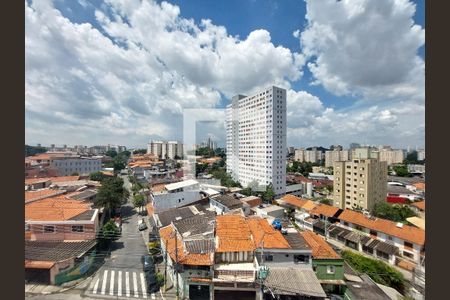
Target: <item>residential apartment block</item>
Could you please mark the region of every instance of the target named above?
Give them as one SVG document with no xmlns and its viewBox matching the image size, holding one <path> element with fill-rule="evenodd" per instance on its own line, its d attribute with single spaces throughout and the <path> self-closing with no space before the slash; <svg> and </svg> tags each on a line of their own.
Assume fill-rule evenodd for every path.
<svg viewBox="0 0 450 300">
<path fill-rule="evenodd" d="M 370 210 L 376 202 L 385 201 L 387 193 L 387 162 L 382 162 L 375 159 L 354 159 L 351 161 L 340 161 L 334 163 L 334 206 L 344 209 L 345 208 L 351 209 L 360 208 Z"/>
<path fill-rule="evenodd" d="M 306 162 L 317 163 L 318 161 L 323 159 L 323 153 L 320 151 L 313 148 L 312 150 L 306 150 L 303 148 L 299 148 L 301 149 L 295 149 L 294 156 L 294 160 L 301 162 Z"/>
<path fill-rule="evenodd" d="M 334 162 L 339 161 L 348 161 L 349 159 L 349 151 L 347 150 L 333 150 L 331 151 L 326 151 L 325 154 L 325 167 L 333 167 Z"/>
<path fill-rule="evenodd" d="M 231 103 L 227 107 L 227 123 L 226 127 L 227 133 L 227 172 L 244 186 L 255 181 L 262 186 L 272 185 L 276 196 L 285 194 L 286 178 L 286 90 L 274 86 L 249 96 L 238 95 L 233 97 Z"/>
<path fill-rule="evenodd" d="M 59 176 L 68 176 L 76 173 L 80 175 L 86 175 L 95 172 L 101 171 L 102 167 L 101 158 L 81 157 L 57 157 L 50 159 L 50 168 L 57 170 Z"/>
<path fill-rule="evenodd" d="M 380 149 L 379 152 L 379 160 L 382 161 L 386 161 L 388 165 L 399 164 L 403 163 L 404 159 L 406 158 L 405 151 L 401 149 Z"/>
<path fill-rule="evenodd" d="M 183 155 L 183 145 L 181 142 L 175 141 L 156 141 L 152 140 L 148 145 L 147 152 L 147 154 L 152 154 L 160 158 L 164 159 L 168 158 L 169 159 L 173 159 L 176 157 L 180 157 L 180 159 Z"/>
</svg>

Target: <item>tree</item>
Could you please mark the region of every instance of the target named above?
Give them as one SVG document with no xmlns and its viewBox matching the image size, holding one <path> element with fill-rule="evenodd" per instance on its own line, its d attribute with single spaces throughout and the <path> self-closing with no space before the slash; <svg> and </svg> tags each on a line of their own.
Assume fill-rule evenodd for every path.
<svg viewBox="0 0 450 300">
<path fill-rule="evenodd" d="M 268 184 L 270 185 L 266 187 L 266 191 L 264 193 L 263 191 L 262 197 L 264 201 L 269 202 L 269 203 L 273 201 L 275 194 L 272 184 Z"/>
<path fill-rule="evenodd" d="M 136 181 L 133 184 L 131 189 L 133 193 L 134 194 L 138 193 L 143 187 L 142 184 Z"/>
<path fill-rule="evenodd" d="M 139 209 L 140 210 L 144 205 L 145 207 L 145 197 L 141 194 L 136 194 L 138 195 L 134 195 L 132 200 L 133 206 Z"/>
<path fill-rule="evenodd" d="M 403 294 L 405 291 L 405 280 L 402 273 L 401 273 L 392 267 L 382 261 L 369 258 L 364 256 L 348 250 L 343 250 L 341 254 L 345 261 L 358 272 L 368 274 L 375 282 L 392 287 L 398 291 Z"/>
<path fill-rule="evenodd" d="M 412 151 L 411 152 L 407 154 L 405 161 L 406 164 L 417 164 L 418 162 L 418 155 L 417 151 L 414 150 Z"/>
<path fill-rule="evenodd" d="M 406 165 L 399 165 L 397 166 L 393 166 L 393 170 L 394 170 L 397 176 L 404 177 L 409 177 L 411 176 L 410 173 L 409 173 Z"/>
<path fill-rule="evenodd" d="M 137 149 L 133 151 L 133 154 L 145 154 L 147 153 L 147 149 Z"/>
<path fill-rule="evenodd" d="M 105 155 L 109 156 L 109 157 L 113 158 L 117 156 L 117 152 L 116 151 L 111 149 L 111 150 L 106 151 Z"/>
<path fill-rule="evenodd" d="M 248 187 L 244 188 L 241 192 L 241 194 L 248 196 L 251 196 L 252 195 L 252 191 L 251 187 Z"/>
<path fill-rule="evenodd" d="M 386 202 L 379 202 L 374 205 L 372 210 L 372 214 L 377 217 L 384 219 L 390 220 L 396 222 L 406 222 L 406 218 L 416 216 L 415 212 L 411 210 L 408 206 L 399 204 L 390 204 Z"/>
<path fill-rule="evenodd" d="M 97 207 L 104 207 L 105 215 L 109 217 L 113 209 L 120 206 L 127 195 L 126 191 L 123 187 L 123 180 L 119 177 L 114 177 L 112 178 L 108 178 L 103 181 L 102 184 L 98 190 L 98 192 L 94 201 L 94 205 Z"/>
<path fill-rule="evenodd" d="M 90 180 L 95 181 L 101 182 L 108 176 L 104 175 L 101 171 L 96 172 L 90 173 L 89 178 Z"/>
<path fill-rule="evenodd" d="M 118 239 L 120 235 L 120 233 L 119 229 L 114 221 L 114 220 L 111 219 L 103 225 L 100 231 L 99 237 L 101 244 L 106 245 L 110 243 L 110 242 Z"/>
<path fill-rule="evenodd" d="M 333 205 L 331 204 L 333 203 L 331 199 L 328 199 L 324 198 L 326 199 L 321 199 L 319 202 L 323 204 L 329 205 Z"/>
</svg>

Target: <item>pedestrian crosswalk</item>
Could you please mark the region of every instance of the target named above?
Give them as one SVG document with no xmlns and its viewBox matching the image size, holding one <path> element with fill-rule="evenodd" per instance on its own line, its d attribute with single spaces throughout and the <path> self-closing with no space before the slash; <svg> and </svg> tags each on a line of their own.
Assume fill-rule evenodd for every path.
<svg viewBox="0 0 450 300">
<path fill-rule="evenodd" d="M 126 270 L 102 270 L 94 278 L 86 292 L 89 294 L 107 298 L 111 296 L 117 297 L 138 298 L 145 298 L 156 299 L 155 294 L 147 295 L 147 285 L 144 273 L 134 270 L 124 271 Z"/>
</svg>

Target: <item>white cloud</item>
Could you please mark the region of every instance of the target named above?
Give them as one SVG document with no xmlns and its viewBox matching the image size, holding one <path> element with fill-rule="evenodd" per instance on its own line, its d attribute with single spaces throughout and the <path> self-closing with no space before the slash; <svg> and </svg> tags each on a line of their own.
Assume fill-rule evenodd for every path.
<svg viewBox="0 0 450 300">
<path fill-rule="evenodd" d="M 325 108 L 320 99 L 304 91 L 297 92 L 288 90 L 288 141 L 290 145 L 307 147 L 317 145 L 328 146 L 334 144 L 339 144 L 346 146 L 352 142 L 379 144 L 387 144 L 397 147 L 403 147 L 407 145 L 424 145 L 424 107 L 416 104 L 401 103 L 376 105 L 354 109 L 336 111 L 331 108 Z"/>
<path fill-rule="evenodd" d="M 152 1 L 107 1 L 107 5 L 97 9 L 95 14 L 102 27 L 101 31 L 86 23 L 81 24 L 73 23 L 54 8 L 51 1 L 38 0 L 26 4 L 26 34 L 25 38 L 26 54 L 26 140 L 46 143 L 52 143 L 67 139 L 67 132 L 81 131 L 79 142 L 90 144 L 99 142 L 145 143 L 152 135 L 167 138 L 182 138 L 182 108 L 199 108 L 216 107 L 220 101 L 220 92 L 229 95 L 247 92 L 260 86 L 276 84 L 289 87 L 289 80 L 296 80 L 301 76 L 302 56 L 283 47 L 273 45 L 269 33 L 265 30 L 255 30 L 244 39 L 228 35 L 224 27 L 215 25 L 209 20 L 203 20 L 197 25 L 194 21 L 182 18 L 178 7 L 164 2 L 158 4 Z"/>
<path fill-rule="evenodd" d="M 417 54 L 418 49 L 425 44 L 425 30 L 413 22 L 416 5 L 407 0 L 344 0 L 340 1 L 328 0 L 307 0 L 307 16 L 308 26 L 300 35 L 302 50 L 308 61 L 307 65 L 315 78 L 314 84 L 321 84 L 329 91 L 337 95 L 359 95 L 371 100 L 401 99 L 406 100 L 412 99 L 424 102 L 424 62 Z"/>
</svg>

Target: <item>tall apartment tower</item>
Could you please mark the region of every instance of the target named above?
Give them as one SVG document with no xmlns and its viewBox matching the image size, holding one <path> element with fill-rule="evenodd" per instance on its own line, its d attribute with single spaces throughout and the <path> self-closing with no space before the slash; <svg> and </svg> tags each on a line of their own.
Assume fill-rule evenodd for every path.
<svg viewBox="0 0 450 300">
<path fill-rule="evenodd" d="M 385 201 L 387 194 L 387 162 L 372 158 L 354 159 L 351 161 L 340 161 L 334 162 L 334 190 L 333 188 L 334 197 L 333 202 L 334 206 L 344 209 L 349 209 L 362 208 L 366 210 L 371 210 L 374 204 L 381 201 Z"/>
<path fill-rule="evenodd" d="M 152 140 L 148 145 L 147 152 L 148 154 L 152 154 L 162 159 L 167 159 L 165 158 L 173 159 L 176 157 L 174 156 L 182 157 L 183 155 L 183 146 L 181 142 L 175 141 L 156 141 Z"/>
<path fill-rule="evenodd" d="M 284 195 L 286 183 L 286 157 L 285 153 L 286 145 L 286 90 L 274 86 L 249 96 L 239 95 L 233 97 L 231 102 L 227 107 L 226 119 L 227 141 L 227 171 L 233 179 L 239 181 L 244 187 L 255 181 L 261 186 L 272 184 L 276 196 Z"/>
<path fill-rule="evenodd" d="M 334 162 L 337 161 L 345 161 L 349 160 L 349 151 L 347 150 L 333 150 L 331 151 L 326 151 L 325 154 L 325 167 L 333 167 Z"/>
</svg>

